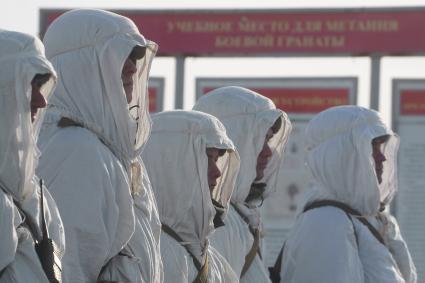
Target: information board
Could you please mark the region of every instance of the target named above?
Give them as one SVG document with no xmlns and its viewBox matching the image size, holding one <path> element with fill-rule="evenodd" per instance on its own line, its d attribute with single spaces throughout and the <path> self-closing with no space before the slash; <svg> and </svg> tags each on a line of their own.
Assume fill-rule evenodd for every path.
<svg viewBox="0 0 425 283">
<path fill-rule="evenodd" d="M 177 55 L 196 56 L 211 54 L 242 54 L 249 55 L 260 54 L 305 53 L 356 54 L 361 55 L 373 53 L 400 54 L 420 52 L 425 52 L 425 29 L 421 28 L 425 25 L 425 9 L 417 8 L 404 9 L 398 8 L 388 9 L 372 9 L 350 9 L 270 10 L 188 10 L 173 11 L 167 10 L 123 10 L 113 11 L 132 19 L 144 36 L 158 43 L 160 47 L 158 51 L 158 55 L 173 56 Z M 42 37 L 49 24 L 66 10 L 57 10 L 43 9 L 40 13 L 40 32 Z"/>
<path fill-rule="evenodd" d="M 418 275 L 418 282 L 424 282 L 425 278 L 425 178 L 425 80 L 393 80 L 393 120 L 395 131 L 400 135 L 400 145 L 398 159 L 399 190 L 395 202 L 395 214 L 399 222 L 402 234 L 406 241 L 416 266 Z"/>
</svg>

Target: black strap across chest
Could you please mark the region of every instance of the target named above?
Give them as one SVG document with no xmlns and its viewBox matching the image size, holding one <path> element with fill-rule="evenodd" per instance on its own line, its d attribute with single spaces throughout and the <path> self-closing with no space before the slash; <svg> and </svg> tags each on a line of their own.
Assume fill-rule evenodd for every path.
<svg viewBox="0 0 425 283">
<path fill-rule="evenodd" d="M 253 229 L 250 225 L 249 220 L 240 210 L 237 206 L 232 203 L 231 204 L 235 210 L 248 226 L 250 231 L 254 238 L 253 243 L 248 253 L 245 257 L 245 262 L 243 268 L 242 267 L 241 278 L 242 278 L 248 270 L 254 260 L 256 255 L 258 254 L 258 255 L 261 259 L 262 257 L 260 249 L 260 233 L 259 229 Z"/>
<path fill-rule="evenodd" d="M 231 203 L 231 205 L 235 210 L 238 214 L 244 221 L 248 226 L 249 229 L 252 235 L 255 236 L 255 230 L 251 227 L 250 222 L 247 216 L 245 216 L 242 212 L 235 204 Z"/>
<path fill-rule="evenodd" d="M 354 217 L 367 227 L 372 234 L 381 244 L 385 245 L 384 240 L 379 232 L 365 217 L 361 215 L 361 213 L 347 205 L 341 202 L 330 200 L 319 200 L 321 201 L 316 201 L 306 205 L 303 212 L 305 212 L 309 210 L 321 207 L 328 206 L 336 207 L 342 210 L 348 214 Z"/>
<path fill-rule="evenodd" d="M 272 283 L 280 283 L 281 279 L 280 275 L 282 262 L 283 253 L 285 245 L 285 241 L 279 253 L 275 263 L 274 266 L 268 268 L 269 272 L 270 279 Z"/>
<path fill-rule="evenodd" d="M 190 255 L 192 258 L 195 266 L 198 271 L 198 274 L 194 282 L 195 283 L 206 283 L 207 281 L 209 269 L 209 265 L 208 254 L 206 258 L 205 264 L 202 265 L 201 263 L 195 256 L 192 252 L 183 245 L 182 245 Z M 161 229 L 164 232 L 177 241 L 177 242 L 182 243 L 184 242 L 182 238 L 170 227 L 167 225 L 162 223 Z"/>
<path fill-rule="evenodd" d="M 62 272 L 61 261 L 60 259 L 61 255 L 57 246 L 49 236 L 48 229 L 44 214 L 44 192 L 42 179 L 39 180 L 40 190 L 40 203 L 41 225 L 42 235 L 38 235 L 37 229 L 37 225 L 30 216 L 29 217 L 18 201 L 13 198 L 14 203 L 20 214 L 23 220 L 20 226 L 26 227 L 32 236 L 34 243 L 34 247 L 46 276 L 51 283 L 57 283 L 61 282 Z M 1 189 L 7 194 L 9 193 L 0 185 Z"/>
<path fill-rule="evenodd" d="M 336 207 L 342 210 L 346 213 L 353 225 L 354 230 L 357 244 L 358 244 L 358 239 L 354 224 L 352 218 L 354 217 L 367 227 L 372 234 L 381 244 L 385 245 L 382 237 L 378 230 L 364 217 L 362 216 L 360 212 L 341 202 L 330 200 L 319 200 L 321 201 L 316 201 L 306 205 L 304 208 L 303 212 L 309 211 L 309 210 L 326 206 Z M 284 243 L 280 251 L 274 266 L 269 268 L 270 278 L 273 283 L 279 283 L 281 279 L 280 276 L 282 261 L 283 254 L 285 243 Z"/>
</svg>

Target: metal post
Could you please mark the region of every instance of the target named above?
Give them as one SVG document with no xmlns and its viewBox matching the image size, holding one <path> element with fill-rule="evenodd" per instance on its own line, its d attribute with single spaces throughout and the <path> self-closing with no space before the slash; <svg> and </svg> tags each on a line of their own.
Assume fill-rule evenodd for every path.
<svg viewBox="0 0 425 283">
<path fill-rule="evenodd" d="M 176 62 L 175 89 L 175 109 L 183 109 L 184 97 L 184 87 L 185 67 L 185 56 L 177 56 L 176 58 Z"/>
<path fill-rule="evenodd" d="M 371 80 L 370 85 L 371 83 L 370 92 L 370 108 L 379 111 L 379 105 L 380 101 L 379 97 L 380 93 L 380 67 L 381 55 L 372 55 L 371 58 Z"/>
</svg>

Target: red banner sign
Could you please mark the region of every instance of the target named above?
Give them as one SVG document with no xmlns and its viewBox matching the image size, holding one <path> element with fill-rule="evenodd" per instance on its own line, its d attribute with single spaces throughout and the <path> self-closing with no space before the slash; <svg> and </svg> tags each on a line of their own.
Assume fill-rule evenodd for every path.
<svg viewBox="0 0 425 283">
<path fill-rule="evenodd" d="M 186 11 L 177 12 L 165 11 L 139 11 L 135 10 L 117 11 L 121 14 L 130 18 L 135 22 L 142 34 L 159 44 L 159 55 L 163 55 L 238 54 L 251 55 L 255 54 L 308 53 L 335 53 L 364 54 L 373 53 L 400 54 L 420 52 L 425 52 L 425 9 L 399 10 L 344 10 L 282 11 Z M 41 10 L 41 31 L 42 36 L 49 24 L 64 11 Z"/>
<path fill-rule="evenodd" d="M 400 114 L 403 115 L 425 115 L 425 90 L 403 90 L 400 94 Z"/>
<path fill-rule="evenodd" d="M 338 89 L 329 89 L 317 88 L 313 89 L 309 88 L 250 88 L 250 89 L 272 99 L 278 109 L 279 108 L 288 113 L 293 113 L 297 114 L 306 113 L 316 113 L 324 110 L 330 107 L 349 104 L 349 90 L 344 88 Z M 202 90 L 204 94 L 214 89 L 207 87 Z"/>
<path fill-rule="evenodd" d="M 149 102 L 149 112 L 153 113 L 158 111 L 157 99 L 158 93 L 158 89 L 154 87 L 150 87 L 148 88 Z"/>
</svg>

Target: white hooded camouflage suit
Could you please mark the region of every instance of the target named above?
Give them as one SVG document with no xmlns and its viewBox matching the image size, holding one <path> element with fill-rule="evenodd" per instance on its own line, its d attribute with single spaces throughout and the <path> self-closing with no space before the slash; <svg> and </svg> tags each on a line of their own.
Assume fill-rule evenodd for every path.
<svg viewBox="0 0 425 283">
<path fill-rule="evenodd" d="M 322 199 L 341 202 L 356 210 L 375 227 L 383 238 L 383 245 L 358 218 L 347 214 L 341 209 L 329 205 L 312 209 L 300 214 L 286 242 L 284 250 L 281 271 L 282 282 L 293 283 L 307 283 L 311 282 L 326 283 L 332 282 L 345 283 L 416 283 L 416 271 L 405 242 L 402 238 L 396 220 L 386 212 L 379 212 L 381 204 L 388 205 L 397 190 L 396 159 L 398 147 L 398 138 L 383 122 L 378 112 L 355 106 L 339 106 L 323 111 L 310 121 L 306 129 L 306 143 L 307 149 L 306 162 L 313 179 L 313 186 L 306 198 L 306 205 Z M 379 184 L 375 170 L 375 162 L 372 156 L 372 139 L 387 135 L 389 139 L 381 148 L 386 160 L 383 164 L 382 182 Z"/>
<path fill-rule="evenodd" d="M 227 207 L 239 167 L 239 158 L 232 143 L 228 137 L 222 124 L 213 116 L 195 111 L 168 111 L 153 115 L 153 125 L 152 134 L 143 152 L 143 156 L 158 204 L 159 213 L 163 228 L 161 236 L 161 253 L 163 261 L 165 282 L 182 283 L 193 283 L 198 274 L 198 268 L 208 263 L 207 283 L 233 283 L 238 282 L 238 278 L 224 258 L 213 248 L 209 244 L 209 237 L 214 230 L 213 221 L 216 211 L 211 198 Z M 208 183 L 208 160 L 206 152 L 206 148 L 215 148 L 227 150 L 225 154 L 218 159 L 217 163 L 222 175 L 211 193 Z M 173 238 L 163 226 L 169 227 L 178 236 Z"/>
<path fill-rule="evenodd" d="M 0 132 L 0 249 L 0 282 L 10 283 L 19 282 L 24 283 L 29 282 L 44 283 L 48 280 L 43 270 L 38 257 L 34 248 L 34 239 L 39 240 L 42 234 L 41 214 L 44 214 L 49 236 L 57 247 L 59 258 L 64 253 L 65 243 L 62 221 L 55 203 L 46 188 L 43 189 L 44 199 L 44 212 L 40 208 L 41 197 L 40 193 L 39 180 L 35 173 L 39 155 L 36 140 L 42 114 L 40 110 L 35 121 L 31 124 L 31 113 L 30 109 L 31 95 L 31 82 L 36 74 L 50 74 L 50 80 L 42 87 L 41 92 L 47 100 L 56 82 L 56 73 L 49 61 L 45 58 L 43 45 L 40 40 L 32 36 L 16 32 L 0 30 Z M 36 231 L 32 234 L 24 222 L 24 218 L 34 223 Z M 17 210 L 19 205 L 26 214 Z"/>
<path fill-rule="evenodd" d="M 267 184 L 262 198 L 268 198 L 276 189 L 276 177 L 283 160 L 282 156 L 286 142 L 292 127 L 287 115 L 275 106 L 271 100 L 246 88 L 231 86 L 216 89 L 206 94 L 197 101 L 193 109 L 211 114 L 218 118 L 226 128 L 227 133 L 235 145 L 241 159 L 241 167 L 238 175 L 227 216 L 224 221 L 225 226 L 217 229 L 212 238 L 212 244 L 226 259 L 240 278 L 241 282 L 250 282 L 254 283 L 269 282 L 269 275 L 259 254 L 257 253 L 245 273 L 241 274 L 245 264 L 245 258 L 253 247 L 254 237 L 252 231 L 256 230 L 261 233 L 262 224 L 260 214 L 257 208 L 251 206 L 245 202 L 256 176 L 257 158 L 263 147 L 268 130 L 272 127 L 279 117 L 283 120 L 280 128 L 269 142 L 269 146 L 272 151 L 272 155 L 265 170 L 263 179 L 257 181 Z"/>
<path fill-rule="evenodd" d="M 154 212 L 150 188 L 143 185 L 148 183 L 139 156 L 150 132 L 151 122 L 148 111 L 147 82 L 151 63 L 158 46 L 142 36 L 133 22 L 127 18 L 113 13 L 100 10 L 82 10 L 70 11 L 57 18 L 49 27 L 44 38 L 47 56 L 60 74 L 57 88 L 51 98 L 40 135 L 39 144 L 42 151 L 39 172 L 46 180 L 58 204 L 65 227 L 67 250 L 64 257 L 64 282 L 94 282 L 99 279 L 138 282 L 162 282 L 162 273 L 158 239 L 159 233 L 152 230 L 150 224 L 155 222 L 149 213 Z M 121 75 L 124 64 L 135 46 L 146 47 L 145 57 L 137 61 L 137 70 L 133 77 L 132 99 L 128 104 Z M 68 118 L 67 126 L 57 126 L 63 118 Z"/>
</svg>

